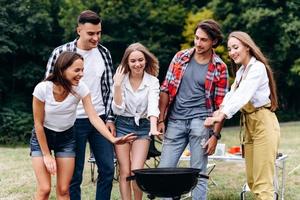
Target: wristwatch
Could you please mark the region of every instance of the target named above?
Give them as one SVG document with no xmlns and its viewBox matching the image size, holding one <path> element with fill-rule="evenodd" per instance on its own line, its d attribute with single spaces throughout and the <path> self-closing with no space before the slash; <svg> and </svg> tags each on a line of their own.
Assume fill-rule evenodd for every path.
<svg viewBox="0 0 300 200">
<path fill-rule="evenodd" d="M 212 135 L 216 137 L 217 140 L 221 139 L 221 134 L 219 133 L 213 132 L 213 134 Z"/>
</svg>

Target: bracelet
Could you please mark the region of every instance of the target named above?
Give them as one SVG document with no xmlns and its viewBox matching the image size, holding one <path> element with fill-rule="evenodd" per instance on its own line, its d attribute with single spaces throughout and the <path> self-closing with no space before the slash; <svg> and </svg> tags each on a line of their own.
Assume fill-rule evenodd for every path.
<svg viewBox="0 0 300 200">
<path fill-rule="evenodd" d="M 217 140 L 221 139 L 221 134 L 219 133 L 213 132 L 212 136 L 214 136 Z"/>
<path fill-rule="evenodd" d="M 163 123 L 164 123 L 164 120 L 159 121 L 157 122 L 158 124 Z"/>
</svg>

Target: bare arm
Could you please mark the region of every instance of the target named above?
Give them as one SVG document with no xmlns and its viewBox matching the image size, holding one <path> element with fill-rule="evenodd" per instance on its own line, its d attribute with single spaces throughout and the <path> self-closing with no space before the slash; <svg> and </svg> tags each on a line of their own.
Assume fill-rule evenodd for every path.
<svg viewBox="0 0 300 200">
<path fill-rule="evenodd" d="M 169 96 L 166 92 L 162 92 L 160 93 L 159 106 L 160 113 L 159 116 L 159 120 L 157 121 L 161 122 L 159 121 L 164 121 L 165 119 L 166 113 L 165 113 L 167 109 L 169 102 Z"/>
<path fill-rule="evenodd" d="M 45 103 L 41 101 L 35 97 L 33 97 L 33 111 L 34 125 L 37 138 L 43 155 L 43 159 L 46 167 L 49 172 L 49 173 L 54 174 L 56 173 L 56 163 L 55 159 L 51 156 L 48 145 L 47 146 L 47 141 L 43 126 L 45 111 Z"/>
<path fill-rule="evenodd" d="M 158 135 L 162 134 L 162 133 L 158 131 L 157 126 L 157 117 L 153 116 L 150 116 L 150 131 L 151 135 Z"/>
<path fill-rule="evenodd" d="M 100 117 L 99 117 L 92 104 L 90 95 L 86 95 L 82 100 L 84 108 L 88 116 L 90 121 L 92 124 L 98 131 L 101 134 L 111 142 L 116 144 L 128 142 L 134 139 L 136 138 L 132 135 L 134 134 L 129 134 L 123 137 L 118 138 L 114 137 L 110 131 L 108 129 Z"/>
<path fill-rule="evenodd" d="M 164 92 L 161 92 L 160 95 L 159 104 L 159 108 L 160 112 L 158 120 L 158 125 L 157 130 L 163 133 L 165 132 L 165 122 L 164 122 L 166 115 L 167 108 L 169 103 L 169 97 L 168 93 Z"/>
</svg>

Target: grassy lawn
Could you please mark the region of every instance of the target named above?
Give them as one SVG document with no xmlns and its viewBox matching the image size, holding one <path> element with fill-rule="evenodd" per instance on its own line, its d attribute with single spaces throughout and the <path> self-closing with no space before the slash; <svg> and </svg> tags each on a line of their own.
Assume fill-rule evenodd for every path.
<svg viewBox="0 0 300 200">
<path fill-rule="evenodd" d="M 17 200 L 32 199 L 35 188 L 35 180 L 34 173 L 31 166 L 31 161 L 29 155 L 29 147 L 23 147 L 12 148 L 8 147 L 0 147 L 0 200 Z M 285 199 L 290 200 L 300 200 L 300 140 L 298 139 L 300 131 L 300 122 L 281 123 L 281 142 L 279 152 L 289 155 L 286 164 L 286 184 Z M 239 199 L 239 195 L 241 191 L 241 187 L 245 182 L 244 164 L 236 162 L 214 161 L 216 163 L 216 167 L 211 175 L 218 186 L 213 185 L 211 180 L 209 184 L 209 199 L 214 200 L 230 200 Z M 84 181 L 82 187 L 82 199 L 85 200 L 94 199 L 95 191 L 95 186 L 91 181 L 90 170 L 90 166 L 88 162 L 86 162 L 84 177 Z M 239 127 L 231 127 L 224 129 L 220 143 L 225 143 L 227 148 L 231 146 L 239 144 Z M 118 184 L 115 180 L 112 195 L 112 199 L 116 200 L 120 199 Z M 53 190 L 50 199 L 55 199 L 55 184 L 53 184 Z M 251 195 L 247 194 L 248 199 L 253 199 Z M 53 177 L 53 183 L 55 182 L 55 177 Z M 146 200 L 146 195 L 144 195 Z"/>
</svg>

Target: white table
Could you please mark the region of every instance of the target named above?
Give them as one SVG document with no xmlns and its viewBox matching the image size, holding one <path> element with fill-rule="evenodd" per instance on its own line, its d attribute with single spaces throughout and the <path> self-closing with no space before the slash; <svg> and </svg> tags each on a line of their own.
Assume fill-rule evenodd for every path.
<svg viewBox="0 0 300 200">
<path fill-rule="evenodd" d="M 288 156 L 283 154 L 276 159 L 275 167 L 274 184 L 275 190 L 278 194 L 281 200 L 284 200 L 284 196 L 286 179 L 286 172 L 285 163 Z M 209 160 L 213 160 L 230 161 L 235 161 L 244 162 L 244 158 L 241 157 L 241 155 L 237 155 L 227 154 L 223 156 L 221 156 L 213 155 L 208 157 Z M 190 156 L 183 156 L 185 155 L 181 156 L 180 161 L 188 161 L 190 160 Z M 282 179 L 278 180 L 279 176 L 280 173 L 281 174 L 281 178 Z"/>
</svg>

